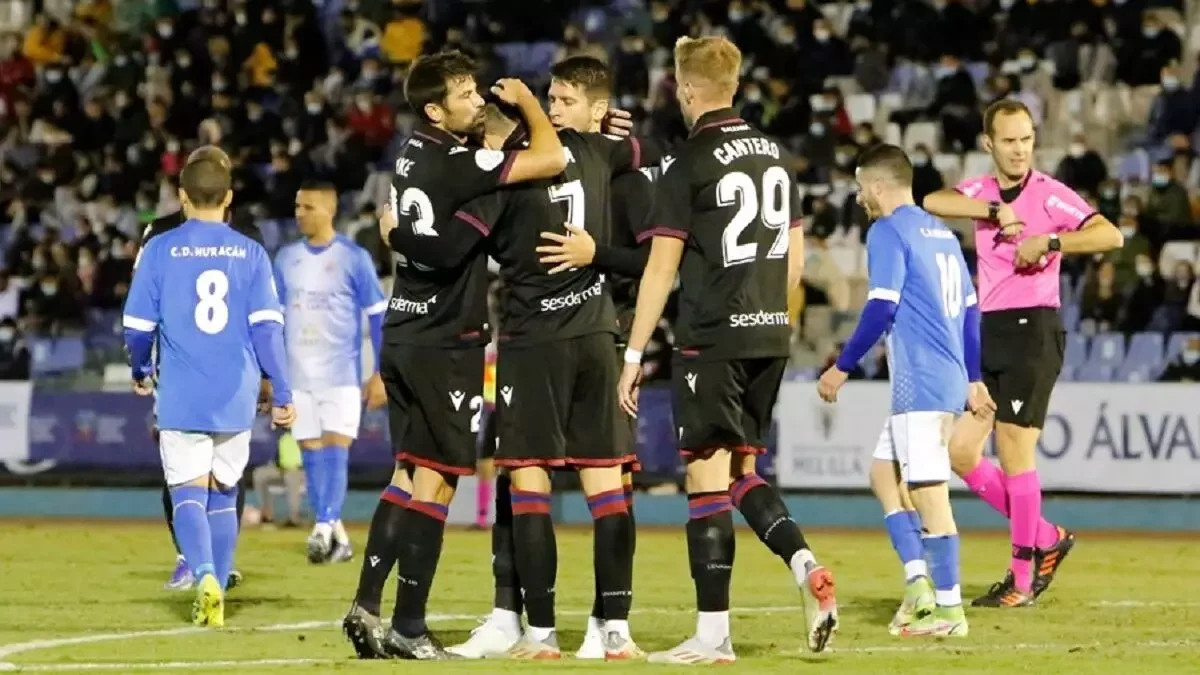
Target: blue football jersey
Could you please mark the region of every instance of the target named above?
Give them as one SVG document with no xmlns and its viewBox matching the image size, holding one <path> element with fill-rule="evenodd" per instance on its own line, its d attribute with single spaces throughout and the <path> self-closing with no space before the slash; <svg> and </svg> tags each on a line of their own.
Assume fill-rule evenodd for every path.
<svg viewBox="0 0 1200 675">
<path fill-rule="evenodd" d="M 346 237 L 339 235 L 328 246 L 316 248 L 303 241 L 292 243 L 280 250 L 275 259 L 275 281 L 286 315 L 285 341 L 289 367 L 289 380 L 294 389 L 311 391 L 331 387 L 360 386 L 362 379 L 361 357 L 363 313 L 372 315 L 385 313 L 388 304 L 369 253 Z"/>
<path fill-rule="evenodd" d="M 963 330 L 966 308 L 976 303 L 976 295 L 959 242 L 952 231 L 936 217 L 920 208 L 912 205 L 896 209 L 892 214 L 876 221 L 868 230 L 867 247 L 870 289 L 867 298 L 896 302 L 897 308 L 887 340 L 893 414 L 917 411 L 962 412 L 966 402 L 968 381 L 965 363 Z"/>
<path fill-rule="evenodd" d="M 158 332 L 158 428 L 171 430 L 232 433 L 250 430 L 254 420 L 261 373 L 251 341 L 250 325 L 266 321 L 283 322 L 268 255 L 261 245 L 224 224 L 192 220 L 149 241 L 143 252 L 130 289 L 122 321 L 127 329 Z"/>
</svg>

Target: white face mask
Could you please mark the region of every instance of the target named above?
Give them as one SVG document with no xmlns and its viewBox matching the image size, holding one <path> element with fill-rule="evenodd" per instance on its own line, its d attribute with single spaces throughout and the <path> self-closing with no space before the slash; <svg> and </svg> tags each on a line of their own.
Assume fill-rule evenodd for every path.
<svg viewBox="0 0 1200 675">
<path fill-rule="evenodd" d="M 15 335 L 14 329 L 10 327 L 4 327 L 0 329 L 0 342 L 8 342 L 12 341 Z"/>
<path fill-rule="evenodd" d="M 315 115 L 320 113 L 322 109 L 321 104 L 317 103 L 315 104 L 311 103 L 306 105 L 306 108 L 309 113 Z"/>
<path fill-rule="evenodd" d="M 1192 365 L 1199 361 L 1200 361 L 1200 350 L 1192 349 L 1187 349 L 1182 352 L 1181 356 L 1185 364 Z"/>
<path fill-rule="evenodd" d="M 371 109 L 371 102 L 368 100 L 357 100 L 356 104 L 359 110 L 365 112 Z"/>
<path fill-rule="evenodd" d="M 157 31 L 159 36 L 165 39 L 170 38 L 173 34 L 173 27 L 169 25 L 163 25 L 158 27 Z"/>
<path fill-rule="evenodd" d="M 1069 153 L 1072 157 L 1076 158 L 1080 158 L 1085 154 L 1086 150 L 1086 146 L 1081 143 L 1072 143 L 1069 147 Z"/>
<path fill-rule="evenodd" d="M 1153 275 L 1155 269 L 1153 263 L 1148 263 L 1144 264 L 1138 264 L 1136 267 L 1136 271 L 1139 276 L 1144 277 L 1149 277 Z"/>
<path fill-rule="evenodd" d="M 822 43 L 826 42 L 830 39 L 831 35 L 829 31 L 822 30 L 814 31 L 814 37 L 818 42 Z"/>
<path fill-rule="evenodd" d="M 1136 228 L 1132 226 L 1123 226 L 1119 228 L 1119 229 L 1124 238 L 1128 238 L 1132 236 L 1136 233 Z"/>
</svg>

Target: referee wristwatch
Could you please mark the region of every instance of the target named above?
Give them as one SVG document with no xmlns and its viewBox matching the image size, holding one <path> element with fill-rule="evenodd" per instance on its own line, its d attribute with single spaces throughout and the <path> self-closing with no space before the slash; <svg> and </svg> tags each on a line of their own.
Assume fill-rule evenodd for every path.
<svg viewBox="0 0 1200 675">
<path fill-rule="evenodd" d="M 1048 235 L 1048 252 L 1061 252 L 1061 241 L 1059 237 L 1055 232 Z"/>
<path fill-rule="evenodd" d="M 990 201 L 988 204 L 988 220 L 994 222 L 998 221 L 999 211 L 1001 204 L 999 201 Z"/>
</svg>

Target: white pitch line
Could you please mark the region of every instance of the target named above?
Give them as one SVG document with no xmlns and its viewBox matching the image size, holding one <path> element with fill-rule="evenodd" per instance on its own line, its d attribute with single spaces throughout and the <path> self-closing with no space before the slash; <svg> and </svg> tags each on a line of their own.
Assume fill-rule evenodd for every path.
<svg viewBox="0 0 1200 675">
<path fill-rule="evenodd" d="M 840 648 L 833 646 L 826 651 L 831 654 L 856 653 L 868 654 L 875 653 L 900 653 L 923 652 L 936 653 L 960 651 L 977 652 L 1008 651 L 1014 650 L 1047 652 L 1080 649 L 1097 649 L 1114 648 L 1140 650 L 1149 650 L 1179 648 L 1188 648 L 1200 646 L 1199 640 L 1148 641 L 1113 643 L 1092 642 L 1088 643 L 1029 643 L 1007 644 L 964 644 L 958 639 L 937 639 L 923 645 L 883 645 Z M 790 650 L 779 653 L 786 655 L 811 654 L 805 650 Z"/>
<path fill-rule="evenodd" d="M 258 659 L 254 660 L 117 663 L 34 664 L 24 665 L 9 663 L 5 659 L 21 653 L 76 645 L 154 637 L 166 637 L 215 632 L 282 632 L 337 627 L 341 621 L 306 621 L 261 626 L 229 627 L 216 631 L 206 628 L 190 627 L 98 634 L 30 641 L 0 646 L 0 671 L 64 671 L 85 670 L 178 669 L 233 666 L 312 665 L 337 662 L 332 659 Z M 1064 643 L 973 645 L 961 645 L 953 641 L 931 646 L 887 645 L 852 647 L 830 650 L 840 653 L 874 653 L 936 651 L 947 648 L 964 651 L 999 651 L 1017 649 L 1036 651 L 1053 651 L 1065 649 L 1109 647 L 1111 643 L 1068 644 Z M 1089 606 L 1109 608 L 1200 607 L 1200 602 L 1116 600 L 1110 601 L 1104 600 L 1084 603 Z M 1122 642 L 1122 648 L 1160 649 L 1166 648 L 1200 646 L 1200 640 Z M 736 614 L 763 614 L 802 611 L 803 606 L 732 607 L 730 611 Z M 633 609 L 633 614 L 667 614 L 692 613 L 690 608 L 642 607 Z M 481 618 L 481 614 L 432 614 L 426 620 L 433 622 L 473 620 Z M 559 616 L 587 616 L 590 612 L 585 610 L 560 610 Z"/>
</svg>

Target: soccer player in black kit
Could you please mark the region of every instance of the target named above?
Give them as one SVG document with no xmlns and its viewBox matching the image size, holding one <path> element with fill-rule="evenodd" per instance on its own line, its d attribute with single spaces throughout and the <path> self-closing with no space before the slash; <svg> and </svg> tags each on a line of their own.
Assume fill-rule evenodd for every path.
<svg viewBox="0 0 1200 675">
<path fill-rule="evenodd" d="M 454 236 L 446 232 L 463 203 L 508 184 L 557 175 L 565 165 L 564 151 L 537 98 L 518 80 L 500 80 L 491 93 L 520 109 L 531 133 L 528 149 L 509 152 L 464 146 L 464 141 L 481 133 L 484 103 L 476 88 L 474 61 L 457 52 L 446 52 L 417 60 L 405 81 L 405 96 L 421 120 L 396 159 L 388 216 L 381 219 L 381 234 L 398 256 L 393 292 L 385 322 L 381 371 L 388 397 L 390 433 L 398 466 L 373 516 L 356 598 L 342 626 L 361 658 L 447 659 L 448 655 L 425 624 L 426 603 L 442 547 L 445 523 L 458 476 L 474 473 L 476 458 L 473 401 L 482 394 L 483 346 L 488 338 L 486 257 L 475 255 L 450 268 L 436 269 L 404 256 L 410 239 L 436 250 L 454 244 Z M 379 620 L 380 594 L 393 563 L 397 566 L 399 580 L 391 628 L 383 635 Z"/>
<path fill-rule="evenodd" d="M 789 171 L 790 159 L 784 149 L 739 118 L 732 106 L 742 61 L 738 48 L 725 38 L 707 37 L 698 39 L 681 38 L 674 47 L 677 97 L 691 134 L 673 156 L 664 159 L 657 186 L 652 249 L 641 283 L 619 391 L 622 408 L 635 415 L 642 354 L 660 317 L 678 271 L 681 297 L 673 372 L 674 418 L 681 431 L 679 445 L 686 462 L 689 515 L 686 536 L 699 613 L 695 635 L 669 651 L 649 655 L 652 662 L 681 664 L 732 663 L 735 659 L 729 627 L 729 590 L 735 545 L 732 510 L 737 507 L 763 543 L 789 567 L 805 602 L 807 644 L 814 653 L 825 649 L 838 622 L 832 574 L 817 562 L 779 495 L 755 473 L 755 455 L 764 451 L 777 393 L 789 357 L 788 289 L 799 283 L 804 259 L 799 197 Z"/>
<path fill-rule="evenodd" d="M 175 539 L 174 524 L 174 509 L 169 489 L 164 483 L 162 498 L 165 519 L 177 552 L 176 566 L 171 578 L 164 587 L 170 590 L 188 590 L 192 588 L 194 580 Z M 183 212 L 179 211 L 158 218 L 145 228 L 139 246 L 139 253 L 134 265 L 135 270 L 142 250 L 150 239 L 180 226 L 187 220 Z M 227 154 L 217 146 L 201 146 L 192 152 L 187 159 L 186 163 L 205 160 L 216 160 L 228 169 L 232 166 L 231 161 Z M 230 227 L 260 244 L 264 243 L 261 234 L 255 225 L 232 220 Z M 239 485 L 236 504 L 238 522 L 240 526 L 245 500 L 245 492 L 244 485 Z M 242 573 L 234 568 L 230 573 L 226 588 L 232 589 L 242 581 Z M 261 400 L 269 400 L 269 393 L 264 397 L 259 396 Z M 264 378 L 263 383 L 264 387 L 269 386 Z M 157 427 L 154 432 L 157 441 Z"/>
<path fill-rule="evenodd" d="M 631 290 L 642 271 L 649 251 L 649 236 L 642 236 L 651 215 L 651 167 L 616 174 L 611 182 L 613 227 L 609 241 L 598 240 L 586 226 L 553 223 L 551 230 L 542 232 L 537 250 L 546 269 L 553 275 L 589 266 L 605 275 L 616 305 L 621 349 L 629 322 L 624 317 L 632 318 Z M 497 478 L 495 520 L 492 529 L 493 572 L 495 579 L 495 597 L 491 616 L 474 630 L 467 641 L 448 650 L 465 658 L 482 658 L 504 654 L 520 639 L 523 604 L 514 561 L 513 522 L 508 476 L 503 471 Z M 593 57 L 571 57 L 553 65 L 548 99 L 550 120 L 558 130 L 599 133 L 609 112 L 611 75 L 606 65 Z M 582 646 L 576 653 L 576 659 L 597 659 L 616 658 L 636 653 L 632 648 L 608 654 L 603 596 L 597 580 L 592 612 L 589 616 Z M 631 454 L 636 448 L 636 432 L 629 418 L 618 421 L 614 430 L 617 447 Z M 623 466 L 623 488 L 631 521 L 629 546 L 632 555 L 636 540 L 632 504 L 632 462 Z M 500 111 L 490 107 L 488 135 L 508 136 L 514 126 Z M 618 635 L 627 634 L 627 620 L 622 617 L 613 617 Z M 613 638 L 619 647 L 625 644 L 620 638 Z M 656 146 L 648 152 L 662 154 Z"/>
<path fill-rule="evenodd" d="M 568 166 L 557 178 L 486 195 L 463 208 L 444 236 L 457 242 L 464 253 L 486 236 L 487 249 L 499 263 L 505 291 L 501 299 L 496 410 L 499 442 L 494 463 L 510 473 L 515 566 L 529 625 L 523 637 L 507 653 L 517 659 L 558 659 L 561 655 L 555 631 L 556 544 L 550 514 L 550 469 L 577 469 L 594 519 L 595 567 L 605 622 L 605 658 L 613 659 L 638 658 L 642 653 L 629 636 L 628 617 L 632 594 L 632 526 L 622 480 L 622 467 L 637 459 L 632 447 L 618 443 L 615 430 L 620 420 L 613 391 L 618 370 L 615 358 L 616 315 L 603 273 L 591 267 L 550 274 L 536 250 L 543 231 L 562 228 L 564 221 L 587 230 L 600 242 L 610 241 L 609 197 L 612 174 L 632 171 L 657 158 L 655 147 L 644 148 L 639 141 L 562 130 L 558 133 L 568 153 Z M 403 250 L 415 260 L 434 262 L 416 238 Z"/>
</svg>

